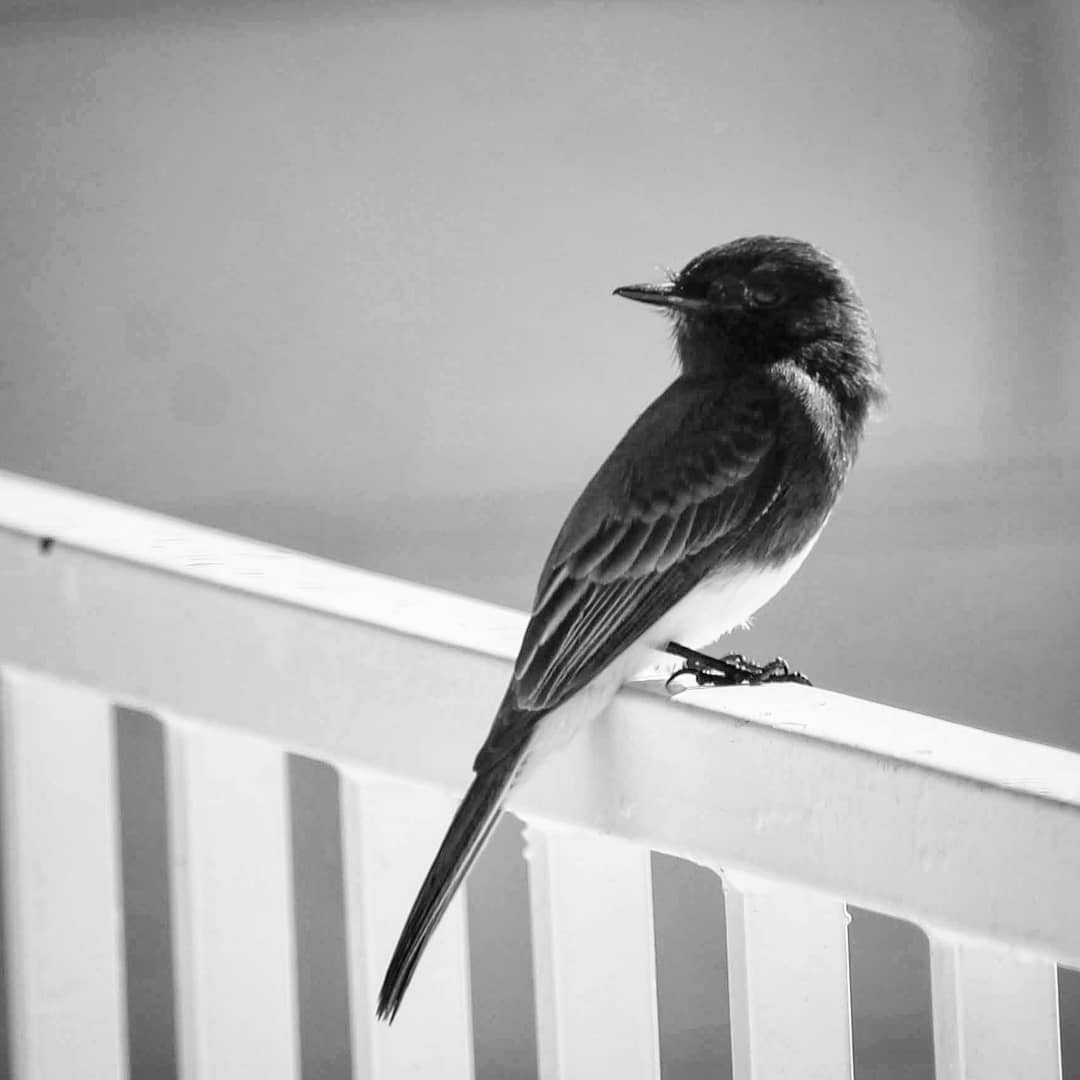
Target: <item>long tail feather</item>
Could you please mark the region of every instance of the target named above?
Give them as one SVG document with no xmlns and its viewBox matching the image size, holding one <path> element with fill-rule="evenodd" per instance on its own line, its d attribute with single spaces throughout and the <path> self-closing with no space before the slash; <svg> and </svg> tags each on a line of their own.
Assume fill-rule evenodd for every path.
<svg viewBox="0 0 1080 1080">
<path fill-rule="evenodd" d="M 452 821 L 407 918 L 382 984 L 377 1009 L 377 1017 L 392 1022 L 427 944 L 459 887 L 485 844 L 498 818 L 502 804 L 518 770 L 521 754 L 509 754 L 486 767 L 476 775 Z"/>
</svg>

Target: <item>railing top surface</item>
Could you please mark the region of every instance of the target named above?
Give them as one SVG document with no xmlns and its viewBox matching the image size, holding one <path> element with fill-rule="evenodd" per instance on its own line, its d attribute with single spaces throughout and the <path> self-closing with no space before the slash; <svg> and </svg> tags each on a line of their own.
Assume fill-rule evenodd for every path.
<svg viewBox="0 0 1080 1080">
<path fill-rule="evenodd" d="M 0 470 L 0 529 L 213 585 L 228 588 L 506 660 L 513 660 L 526 622 L 518 611 L 218 531 Z M 1080 806 L 1080 755 L 816 688 L 778 686 L 769 688 L 730 688 L 720 692 L 691 690 L 679 695 L 678 701 L 712 711 L 1043 798 Z"/>
<path fill-rule="evenodd" d="M 0 470 L 0 528 L 216 585 L 223 586 L 511 660 L 524 630 L 524 615 L 507 608 L 333 562 L 282 547 L 255 541 L 164 515 Z"/>
</svg>

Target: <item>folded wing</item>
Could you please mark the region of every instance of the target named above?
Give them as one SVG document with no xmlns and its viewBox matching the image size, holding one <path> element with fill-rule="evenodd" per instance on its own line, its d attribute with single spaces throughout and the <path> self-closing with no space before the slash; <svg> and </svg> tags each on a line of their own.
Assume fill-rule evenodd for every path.
<svg viewBox="0 0 1080 1080">
<path fill-rule="evenodd" d="M 507 699 L 515 708 L 502 708 L 476 764 L 479 768 L 520 744 L 532 717 L 538 719 L 587 684 L 687 593 L 725 556 L 738 557 L 740 544 L 780 492 L 781 469 L 775 446 L 776 402 L 766 388 L 730 396 L 703 386 L 696 380 L 680 378 L 642 415 L 605 462 L 572 509 L 544 567 Z"/>
</svg>

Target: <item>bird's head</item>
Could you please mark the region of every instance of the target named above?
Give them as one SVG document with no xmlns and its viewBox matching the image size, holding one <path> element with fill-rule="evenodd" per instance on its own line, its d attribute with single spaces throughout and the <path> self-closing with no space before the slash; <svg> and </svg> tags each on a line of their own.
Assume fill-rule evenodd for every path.
<svg viewBox="0 0 1080 1080">
<path fill-rule="evenodd" d="M 866 383 L 870 397 L 880 397 L 877 352 L 867 313 L 848 273 L 831 257 L 807 242 L 777 236 L 757 236 L 737 240 L 701 253 L 665 283 L 619 287 L 614 294 L 662 308 L 673 317 L 680 362 L 685 373 L 695 375 L 729 375 L 740 368 L 791 361 L 830 384 L 852 378 Z"/>
</svg>

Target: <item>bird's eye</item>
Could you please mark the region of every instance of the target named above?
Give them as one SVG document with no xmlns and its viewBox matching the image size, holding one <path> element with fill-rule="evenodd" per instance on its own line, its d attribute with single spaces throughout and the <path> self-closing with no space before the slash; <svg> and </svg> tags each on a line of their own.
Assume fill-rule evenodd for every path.
<svg viewBox="0 0 1080 1080">
<path fill-rule="evenodd" d="M 788 296 L 787 291 L 781 283 L 775 280 L 747 281 L 747 295 L 752 306 L 759 308 L 769 308 L 777 306 L 784 302 Z"/>
</svg>

